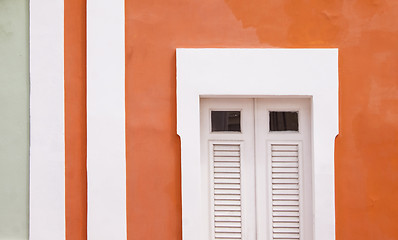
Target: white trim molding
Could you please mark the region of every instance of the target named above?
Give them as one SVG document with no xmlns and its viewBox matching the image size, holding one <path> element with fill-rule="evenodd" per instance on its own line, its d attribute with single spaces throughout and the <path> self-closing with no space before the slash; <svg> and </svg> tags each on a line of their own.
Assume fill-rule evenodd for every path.
<svg viewBox="0 0 398 240">
<path fill-rule="evenodd" d="M 201 97 L 247 97 L 251 98 L 272 97 L 276 98 L 303 97 L 312 99 L 312 138 L 313 164 L 312 168 L 313 192 L 313 240 L 335 240 L 334 144 L 335 138 L 338 133 L 338 49 L 177 49 L 177 131 L 181 139 L 182 196 L 183 240 L 202 240 L 207 238 L 206 226 L 198 224 L 198 220 L 207 216 L 207 211 L 200 208 L 202 199 L 201 192 L 200 135 L 200 110 L 199 101 Z"/>
<path fill-rule="evenodd" d="M 127 239 L 126 209 L 126 157 L 125 134 L 125 21 L 124 0 L 117 0 L 110 2 L 106 0 L 87 0 L 87 7 L 87 164 L 88 186 L 88 239 L 95 240 L 106 240 L 110 239 L 121 240 Z"/>
<path fill-rule="evenodd" d="M 30 177 L 29 230 L 30 240 L 40 240 L 65 239 L 65 151 L 64 128 L 64 0 L 30 0 L 30 7 Z"/>
</svg>

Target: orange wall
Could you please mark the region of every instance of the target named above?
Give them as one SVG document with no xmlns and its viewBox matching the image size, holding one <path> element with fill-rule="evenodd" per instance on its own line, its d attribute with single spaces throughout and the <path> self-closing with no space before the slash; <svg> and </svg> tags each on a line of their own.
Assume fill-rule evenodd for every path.
<svg viewBox="0 0 398 240">
<path fill-rule="evenodd" d="M 87 228 L 87 208 L 86 155 L 86 19 L 86 0 L 66 0 L 64 7 L 65 14 L 64 21 L 64 60 L 65 104 L 65 198 L 66 236 L 67 240 L 85 240 L 87 235 L 86 226 Z"/>
<path fill-rule="evenodd" d="M 126 88 L 128 232 L 129 240 L 170 240 L 181 239 L 181 185 L 179 139 L 176 133 L 176 101 L 175 48 L 180 47 L 223 47 L 262 48 L 277 47 L 290 48 L 313 47 L 339 47 L 340 107 L 340 133 L 336 141 L 336 232 L 338 240 L 398 239 L 398 33 L 398 0 L 300 0 L 292 1 L 270 0 L 128 0 L 126 4 Z"/>
<path fill-rule="evenodd" d="M 335 172 L 336 176 L 336 230 L 337 240 L 381 240 L 398 239 L 398 93 L 398 0 L 298 0 L 292 1 L 270 0 L 126 0 L 126 111 L 127 163 L 127 206 L 128 240 L 181 240 L 181 203 L 180 144 L 176 131 L 176 103 L 175 48 L 180 47 L 217 47 L 268 48 L 339 47 L 340 107 L 340 133 L 336 140 Z M 85 0 L 65 0 L 65 95 L 66 161 L 66 232 L 68 240 L 86 239 L 86 126 L 85 13 Z"/>
</svg>

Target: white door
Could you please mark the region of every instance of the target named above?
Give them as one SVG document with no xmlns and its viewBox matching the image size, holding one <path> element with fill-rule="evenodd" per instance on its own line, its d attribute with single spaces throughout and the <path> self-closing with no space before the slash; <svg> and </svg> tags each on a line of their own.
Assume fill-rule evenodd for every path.
<svg viewBox="0 0 398 240">
<path fill-rule="evenodd" d="M 245 99 L 241 98 L 229 99 L 219 98 L 217 99 L 201 99 L 201 166 L 203 206 L 205 216 L 203 223 L 209 232 L 209 239 L 237 240 L 305 239 L 312 240 L 312 191 L 311 146 L 310 99 L 279 99 L 271 98 Z"/>
</svg>

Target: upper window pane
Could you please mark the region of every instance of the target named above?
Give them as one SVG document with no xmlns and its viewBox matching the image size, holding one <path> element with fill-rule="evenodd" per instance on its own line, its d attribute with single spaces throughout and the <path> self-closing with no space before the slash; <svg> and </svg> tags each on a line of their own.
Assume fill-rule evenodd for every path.
<svg viewBox="0 0 398 240">
<path fill-rule="evenodd" d="M 270 119 L 269 123 L 270 131 L 298 131 L 298 112 L 290 112 L 274 111 L 270 111 L 269 114 L 269 119 Z"/>
<path fill-rule="evenodd" d="M 217 132 L 228 131 L 239 132 L 241 131 L 240 116 L 241 116 L 240 111 L 211 111 L 211 126 L 212 132 Z"/>
</svg>

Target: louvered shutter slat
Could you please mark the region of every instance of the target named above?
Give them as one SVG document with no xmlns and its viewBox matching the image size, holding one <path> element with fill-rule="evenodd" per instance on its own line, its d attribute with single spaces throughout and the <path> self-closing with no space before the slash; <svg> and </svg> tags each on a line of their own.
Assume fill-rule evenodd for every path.
<svg viewBox="0 0 398 240">
<path fill-rule="evenodd" d="M 235 184 L 235 183 L 239 184 L 240 182 L 240 178 L 215 178 L 214 181 L 215 184 L 219 184 L 223 183 L 227 184 L 230 183 Z"/>
<path fill-rule="evenodd" d="M 214 235 L 215 240 L 241 240 L 242 238 L 241 189 L 241 163 L 240 158 L 241 152 L 239 144 L 214 144 L 213 147 L 213 197 Z"/>
<path fill-rule="evenodd" d="M 283 151 L 273 150 L 272 155 L 272 157 L 278 157 L 278 159 L 280 159 L 284 157 L 298 157 L 298 152 L 292 151 Z"/>
<path fill-rule="evenodd" d="M 298 144 L 271 144 L 271 156 L 272 178 L 272 235 L 274 240 L 285 240 L 300 239 L 300 194 L 299 163 L 299 148 Z"/>
<path fill-rule="evenodd" d="M 215 150 L 214 152 L 214 156 L 217 157 L 221 158 L 226 157 L 238 157 L 240 156 L 240 152 L 238 151 L 234 151 L 230 150 L 232 151 L 219 150 Z"/>
</svg>

